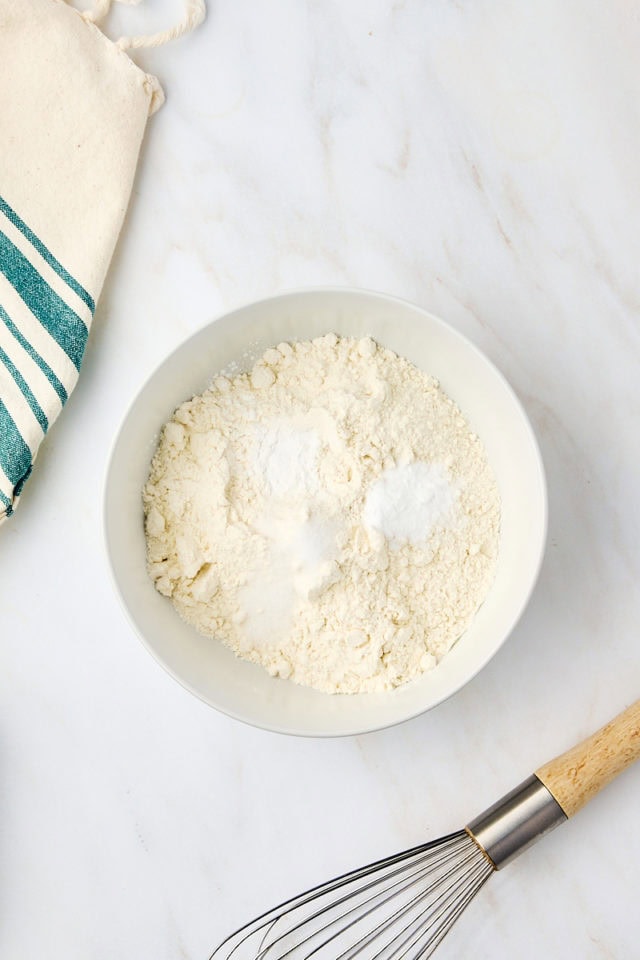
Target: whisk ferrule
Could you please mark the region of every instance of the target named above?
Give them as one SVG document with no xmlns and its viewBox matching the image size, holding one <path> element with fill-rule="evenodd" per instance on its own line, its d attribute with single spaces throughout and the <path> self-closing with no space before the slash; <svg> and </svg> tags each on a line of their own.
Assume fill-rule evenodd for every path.
<svg viewBox="0 0 640 960">
<path fill-rule="evenodd" d="M 547 788 L 536 776 L 532 775 L 467 825 L 466 830 L 486 855 L 497 870 L 503 867 L 543 835 L 567 819 L 565 812 Z"/>
</svg>

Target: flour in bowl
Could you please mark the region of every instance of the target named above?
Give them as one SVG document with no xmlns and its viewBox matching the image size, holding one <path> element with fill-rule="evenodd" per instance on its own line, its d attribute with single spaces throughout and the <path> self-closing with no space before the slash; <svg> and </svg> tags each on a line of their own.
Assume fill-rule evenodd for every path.
<svg viewBox="0 0 640 960">
<path fill-rule="evenodd" d="M 462 634 L 485 597 L 493 579 L 498 549 L 500 510 L 498 490 L 482 446 L 461 413 L 432 377 L 368 338 L 359 340 L 328 335 L 315 340 L 282 344 L 267 351 L 249 373 L 217 378 L 208 390 L 181 405 L 164 428 L 143 493 L 149 572 L 158 590 L 171 599 L 179 613 L 200 632 L 224 642 L 240 656 L 262 665 L 272 674 L 334 694 L 391 690 L 435 666 Z"/>
</svg>

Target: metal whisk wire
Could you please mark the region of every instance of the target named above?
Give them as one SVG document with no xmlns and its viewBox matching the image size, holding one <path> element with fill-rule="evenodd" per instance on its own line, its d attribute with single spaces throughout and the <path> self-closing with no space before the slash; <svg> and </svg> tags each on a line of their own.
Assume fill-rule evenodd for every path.
<svg viewBox="0 0 640 960">
<path fill-rule="evenodd" d="M 429 957 L 461 912 L 492 873 L 494 867 L 466 831 L 460 831 L 367 865 L 313 888 L 279 905 L 233 933 L 212 953 L 211 960 L 352 960 L 358 957 L 368 960 L 415 960 Z"/>
</svg>

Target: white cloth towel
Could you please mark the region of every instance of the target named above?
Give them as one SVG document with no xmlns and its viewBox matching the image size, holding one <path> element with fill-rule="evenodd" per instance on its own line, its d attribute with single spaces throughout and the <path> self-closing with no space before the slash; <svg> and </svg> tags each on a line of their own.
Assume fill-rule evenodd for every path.
<svg viewBox="0 0 640 960">
<path fill-rule="evenodd" d="M 93 314 L 126 211 L 148 116 L 160 105 L 164 97 L 156 79 L 138 69 L 123 48 L 158 44 L 191 28 L 204 16 L 204 0 L 188 0 L 184 20 L 173 30 L 143 38 L 122 38 L 117 44 L 106 38 L 94 21 L 107 14 L 111 0 L 98 0 L 84 15 L 61 0 L 0 0 L 0 281 L 0 523 L 13 512 L 40 445 L 76 383 Z"/>
</svg>

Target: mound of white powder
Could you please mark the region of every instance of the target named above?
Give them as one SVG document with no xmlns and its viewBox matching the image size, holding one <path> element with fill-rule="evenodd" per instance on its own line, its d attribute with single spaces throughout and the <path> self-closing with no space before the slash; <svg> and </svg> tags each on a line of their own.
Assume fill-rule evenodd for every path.
<svg viewBox="0 0 640 960">
<path fill-rule="evenodd" d="M 150 575 L 160 592 L 171 598 L 179 613 L 202 633 L 223 641 L 242 657 L 263 665 L 270 673 L 331 693 L 389 690 L 435 666 L 469 624 L 491 585 L 497 556 L 500 509 L 498 491 L 481 444 L 458 409 L 433 378 L 370 339 L 357 340 L 329 335 L 311 341 L 282 344 L 266 352 L 249 373 L 217 378 L 209 390 L 180 406 L 163 430 L 143 494 Z"/>
</svg>

